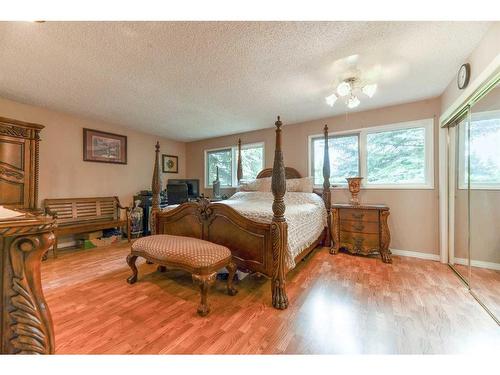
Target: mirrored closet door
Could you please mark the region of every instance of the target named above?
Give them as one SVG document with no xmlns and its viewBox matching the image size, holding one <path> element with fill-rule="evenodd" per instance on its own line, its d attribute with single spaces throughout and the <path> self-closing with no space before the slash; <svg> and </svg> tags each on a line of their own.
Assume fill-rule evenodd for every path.
<svg viewBox="0 0 500 375">
<path fill-rule="evenodd" d="M 499 324 L 500 316 L 500 85 L 497 83 L 482 96 L 465 108 L 457 119 L 447 125 L 448 131 L 448 178 L 449 208 L 448 212 L 449 230 L 449 264 L 469 287 L 471 293 Z"/>
<path fill-rule="evenodd" d="M 498 83 L 492 90 L 471 106 L 470 112 L 471 118 L 470 123 L 468 149 L 468 167 L 469 173 L 465 176 L 469 179 L 470 189 L 469 195 L 470 215 L 470 256 L 471 260 L 470 275 L 470 289 L 475 296 L 496 318 L 500 320 L 500 87 Z"/>
</svg>

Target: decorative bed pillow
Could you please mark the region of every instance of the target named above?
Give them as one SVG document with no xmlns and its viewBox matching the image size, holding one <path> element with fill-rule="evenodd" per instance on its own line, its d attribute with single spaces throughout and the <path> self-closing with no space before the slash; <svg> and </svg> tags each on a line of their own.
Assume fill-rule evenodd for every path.
<svg viewBox="0 0 500 375">
<path fill-rule="evenodd" d="M 257 191 L 264 192 L 271 192 L 271 189 L 272 177 L 264 177 L 266 178 L 261 178 L 257 179 L 259 182 L 259 190 Z"/>
<path fill-rule="evenodd" d="M 313 191 L 313 182 L 312 177 L 304 177 L 306 178 L 287 179 L 286 182 L 286 190 L 289 192 L 299 192 L 312 193 Z"/>
<path fill-rule="evenodd" d="M 254 179 L 250 180 L 240 180 L 237 191 L 258 191 L 258 180 Z"/>
<path fill-rule="evenodd" d="M 267 178 L 263 178 L 248 180 L 241 180 L 238 189 L 238 191 L 254 191 L 267 192 L 271 191 L 271 177 L 265 177 Z"/>
</svg>

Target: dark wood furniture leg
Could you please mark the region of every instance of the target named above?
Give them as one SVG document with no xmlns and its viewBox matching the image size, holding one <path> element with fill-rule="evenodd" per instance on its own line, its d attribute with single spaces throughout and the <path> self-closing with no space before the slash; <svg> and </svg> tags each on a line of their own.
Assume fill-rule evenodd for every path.
<svg viewBox="0 0 500 375">
<path fill-rule="evenodd" d="M 228 295 L 233 296 L 237 294 L 237 290 L 233 287 L 234 278 L 237 270 L 237 265 L 233 262 L 231 261 L 226 267 L 229 273 L 228 275 L 227 286 L 227 291 Z"/>
<path fill-rule="evenodd" d="M 210 310 L 207 299 L 208 295 L 209 288 L 214 284 L 216 277 L 217 272 L 213 272 L 213 273 L 206 275 L 193 274 L 192 277 L 194 282 L 197 282 L 199 285 L 201 297 L 200 300 L 200 304 L 197 311 L 200 316 L 206 316 Z"/>
<path fill-rule="evenodd" d="M 127 263 L 131 269 L 132 270 L 132 274 L 128 279 L 127 277 L 127 282 L 130 284 L 134 284 L 137 280 L 138 270 L 135 263 L 138 257 L 137 255 L 129 254 L 126 259 Z"/>
</svg>

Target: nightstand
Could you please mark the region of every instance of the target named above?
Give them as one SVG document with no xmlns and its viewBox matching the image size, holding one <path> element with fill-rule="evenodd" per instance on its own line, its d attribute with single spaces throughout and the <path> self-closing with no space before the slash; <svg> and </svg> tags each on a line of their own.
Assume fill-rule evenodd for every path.
<svg viewBox="0 0 500 375">
<path fill-rule="evenodd" d="M 361 205 L 339 204 L 332 204 L 333 215 L 332 236 L 334 243 L 331 253 L 336 254 L 341 249 L 346 250 L 353 254 L 368 255 L 374 253 L 380 253 L 383 262 L 392 264 L 391 253 L 389 249 L 390 239 L 390 233 L 388 225 L 388 217 L 390 213 L 389 207 L 382 205 Z"/>
</svg>

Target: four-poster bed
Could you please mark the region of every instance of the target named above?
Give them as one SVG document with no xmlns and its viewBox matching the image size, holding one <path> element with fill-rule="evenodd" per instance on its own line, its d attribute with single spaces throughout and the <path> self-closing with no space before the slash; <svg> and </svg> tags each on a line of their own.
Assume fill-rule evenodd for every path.
<svg viewBox="0 0 500 375">
<path fill-rule="evenodd" d="M 324 179 L 322 199 L 311 193 L 321 204 L 321 213 L 327 219 L 320 223 L 320 235 L 307 242 L 307 246 L 296 253 L 290 262 L 289 233 L 289 224 L 285 216 L 286 204 L 292 197 L 285 199 L 286 187 L 286 179 L 301 178 L 299 171 L 284 165 L 282 147 L 282 123 L 278 115 L 276 125 L 276 143 L 273 168 L 265 169 L 258 174 L 257 179 L 271 177 L 271 195 L 268 200 L 272 210 L 269 214 L 269 222 L 264 222 L 250 219 L 227 203 L 220 202 L 211 203 L 206 199 L 182 204 L 172 210 L 160 211 L 159 198 L 161 184 L 159 170 L 159 145 L 156 146 L 156 154 L 152 186 L 153 197 L 152 220 L 152 233 L 193 237 L 205 240 L 228 247 L 232 253 L 234 261 L 239 269 L 262 274 L 272 279 L 272 305 L 278 309 L 285 309 L 288 305 L 286 290 L 286 274 L 292 269 L 294 264 L 302 259 L 321 243 L 326 247 L 331 247 L 331 196 L 329 179 L 330 171 L 328 148 L 328 126 L 324 128 L 325 145 L 323 175 Z M 299 209 L 311 202 L 290 207 L 288 220 L 292 223 L 292 213 L 295 221 L 299 215 L 302 220 L 314 220 Z M 241 155 L 241 140 L 238 140 L 238 161 L 237 176 L 239 182 L 242 178 Z M 298 226 L 293 222 L 296 240 Z M 289 193 L 289 197 L 301 193 Z"/>
</svg>

